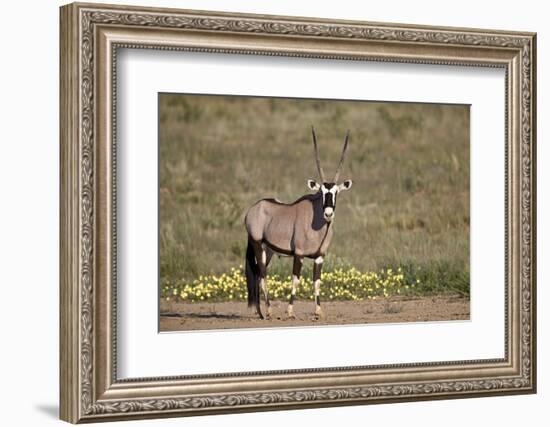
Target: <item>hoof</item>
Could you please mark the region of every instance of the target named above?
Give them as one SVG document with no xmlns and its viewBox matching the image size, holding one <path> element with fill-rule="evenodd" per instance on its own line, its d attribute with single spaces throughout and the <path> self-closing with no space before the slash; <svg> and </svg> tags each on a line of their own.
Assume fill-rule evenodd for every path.
<svg viewBox="0 0 550 427">
<path fill-rule="evenodd" d="M 319 308 L 317 308 L 314 315 L 313 316 L 313 320 L 323 320 L 325 317 L 325 315 L 323 311 Z"/>
<path fill-rule="evenodd" d="M 272 317 L 272 311 L 271 307 L 268 307 L 267 309 L 266 316 L 266 320 L 270 320 Z"/>
<path fill-rule="evenodd" d="M 263 320 L 264 318 L 264 317 L 259 307 L 258 306 L 256 310 L 259 317 L 259 318 Z"/>
<path fill-rule="evenodd" d="M 293 309 L 289 308 L 288 310 L 287 308 L 287 317 L 290 319 L 295 319 L 296 317 L 294 313 Z"/>
</svg>

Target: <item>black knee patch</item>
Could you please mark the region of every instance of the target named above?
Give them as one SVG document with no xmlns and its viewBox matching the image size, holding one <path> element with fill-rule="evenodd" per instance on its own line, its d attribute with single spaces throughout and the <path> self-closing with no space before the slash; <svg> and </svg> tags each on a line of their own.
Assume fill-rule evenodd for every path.
<svg viewBox="0 0 550 427">
<path fill-rule="evenodd" d="M 320 297 L 318 294 L 315 298 L 316 304 L 318 306 L 320 306 Z"/>
</svg>

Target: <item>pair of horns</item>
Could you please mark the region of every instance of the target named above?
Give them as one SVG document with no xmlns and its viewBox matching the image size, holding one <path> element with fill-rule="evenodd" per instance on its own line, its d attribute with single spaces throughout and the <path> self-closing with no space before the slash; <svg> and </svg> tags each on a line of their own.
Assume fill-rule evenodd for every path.
<svg viewBox="0 0 550 427">
<path fill-rule="evenodd" d="M 320 178 L 322 182 L 326 182 L 323 170 L 321 166 L 316 136 L 315 131 L 312 125 L 312 134 L 315 152 L 316 163 Z M 348 145 L 350 131 L 348 130 L 346 134 L 345 140 L 343 148 L 338 166 L 335 175 L 333 182 L 337 182 L 341 171 L 342 164 L 343 164 Z"/>
</svg>

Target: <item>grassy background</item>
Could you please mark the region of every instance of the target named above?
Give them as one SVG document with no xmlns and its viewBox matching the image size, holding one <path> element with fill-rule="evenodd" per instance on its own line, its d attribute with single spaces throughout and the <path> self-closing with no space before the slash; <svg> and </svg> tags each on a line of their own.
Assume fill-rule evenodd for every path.
<svg viewBox="0 0 550 427">
<path fill-rule="evenodd" d="M 353 188 L 339 196 L 334 226 L 336 231 L 323 270 L 352 266 L 362 271 L 402 267 L 407 280 L 421 279 L 420 292 L 469 294 L 469 106 L 263 98 L 161 94 L 159 98 L 160 144 L 160 282 L 195 279 L 199 275 L 223 273 L 243 263 L 246 244 L 246 232 L 242 221 L 247 208 L 260 198 L 274 197 L 289 203 L 307 192 L 306 179 L 318 179 L 309 126 L 315 125 L 322 163 L 326 176 L 332 176 L 339 158 L 346 129 L 351 131 L 350 147 L 340 179 L 353 178 Z M 285 276 L 291 274 L 292 262 L 287 258 L 273 260 L 268 271 Z M 312 274 L 309 261 L 304 267 L 304 274 Z"/>
</svg>

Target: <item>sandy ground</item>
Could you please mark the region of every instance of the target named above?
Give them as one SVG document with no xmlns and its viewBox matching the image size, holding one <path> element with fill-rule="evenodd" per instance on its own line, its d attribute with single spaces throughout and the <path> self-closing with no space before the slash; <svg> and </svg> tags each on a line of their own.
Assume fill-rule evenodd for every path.
<svg viewBox="0 0 550 427">
<path fill-rule="evenodd" d="M 314 303 L 310 301 L 296 301 L 294 305 L 296 319 L 289 319 L 286 314 L 287 302 L 272 301 L 273 314 L 270 320 L 260 320 L 254 310 L 248 308 L 245 302 L 191 303 L 171 302 L 161 301 L 160 331 L 164 332 L 171 331 L 246 328 L 298 326 L 356 324 L 410 322 L 452 320 L 467 320 L 470 316 L 470 303 L 467 299 L 456 297 L 426 297 L 416 298 L 394 297 L 389 299 L 362 301 L 339 301 L 322 303 L 324 318 L 317 320 L 313 318 Z M 262 312 L 266 313 L 262 303 Z"/>
</svg>

